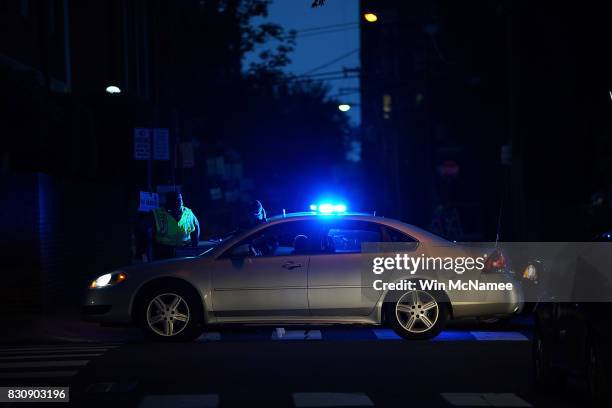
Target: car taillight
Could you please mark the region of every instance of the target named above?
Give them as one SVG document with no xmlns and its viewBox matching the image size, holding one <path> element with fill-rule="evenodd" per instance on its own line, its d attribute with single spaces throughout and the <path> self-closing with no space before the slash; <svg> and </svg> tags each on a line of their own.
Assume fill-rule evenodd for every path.
<svg viewBox="0 0 612 408">
<path fill-rule="evenodd" d="M 485 270 L 489 271 L 494 270 L 504 269 L 507 263 L 505 257 L 501 251 L 495 250 L 487 259 L 485 263 Z"/>
</svg>

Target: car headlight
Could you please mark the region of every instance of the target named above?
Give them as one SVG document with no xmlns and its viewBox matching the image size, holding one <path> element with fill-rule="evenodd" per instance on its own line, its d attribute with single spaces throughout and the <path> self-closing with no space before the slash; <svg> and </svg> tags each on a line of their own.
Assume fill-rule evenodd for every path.
<svg viewBox="0 0 612 408">
<path fill-rule="evenodd" d="M 122 282 L 127 279 L 127 275 L 123 272 L 111 272 L 113 273 L 108 273 L 101 276 L 96 279 L 90 283 L 89 288 L 93 289 L 105 287 L 117 284 Z"/>
</svg>

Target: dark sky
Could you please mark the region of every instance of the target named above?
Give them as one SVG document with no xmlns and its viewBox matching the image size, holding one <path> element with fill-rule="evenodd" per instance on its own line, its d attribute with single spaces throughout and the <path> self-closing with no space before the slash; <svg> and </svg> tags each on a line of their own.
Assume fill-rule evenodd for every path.
<svg viewBox="0 0 612 408">
<path fill-rule="evenodd" d="M 297 44 L 294 52 L 291 56 L 292 64 L 287 67 L 286 71 L 299 75 L 320 67 L 349 53 L 350 55 L 313 72 L 317 74 L 342 70 L 343 68 L 355 68 L 359 66 L 359 35 L 358 24 L 346 25 L 359 22 L 359 13 L 358 0 L 327 0 L 325 6 L 317 8 L 311 8 L 312 0 L 274 0 L 270 7 L 268 21 L 277 23 L 288 29 L 294 29 L 298 31 Z M 348 79 L 344 79 L 327 81 L 332 87 L 331 95 L 338 95 L 341 91 L 354 93 L 345 95 L 339 98 L 343 102 L 359 104 L 358 79 Z M 348 113 L 353 124 L 358 124 L 360 120 L 359 106 L 354 106 Z M 339 25 L 344 25 L 328 29 L 308 31 L 300 34 L 300 30 L 308 30 L 314 28 Z M 256 56 L 250 55 L 246 57 L 245 65 Z M 349 90 L 341 88 L 356 88 Z"/>
</svg>

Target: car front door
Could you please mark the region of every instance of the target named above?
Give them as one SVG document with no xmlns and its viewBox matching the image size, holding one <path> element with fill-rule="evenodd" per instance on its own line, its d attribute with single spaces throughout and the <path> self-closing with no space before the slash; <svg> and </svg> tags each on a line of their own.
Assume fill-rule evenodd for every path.
<svg viewBox="0 0 612 408">
<path fill-rule="evenodd" d="M 212 303 L 215 315 L 221 319 L 225 318 L 239 320 L 246 317 L 270 318 L 274 316 L 304 316 L 308 314 L 307 280 L 309 255 L 305 241 L 309 239 L 311 225 L 310 221 L 294 221 L 288 220 L 270 226 L 254 233 L 229 249 L 214 262 L 212 273 Z"/>
</svg>

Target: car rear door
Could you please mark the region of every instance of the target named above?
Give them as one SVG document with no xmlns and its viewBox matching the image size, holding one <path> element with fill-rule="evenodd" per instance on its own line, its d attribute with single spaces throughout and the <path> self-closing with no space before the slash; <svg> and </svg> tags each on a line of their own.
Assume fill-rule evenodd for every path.
<svg viewBox="0 0 612 408">
<path fill-rule="evenodd" d="M 322 222 L 323 228 L 321 247 L 321 253 L 311 255 L 308 279 L 308 293 L 311 315 L 318 316 L 365 316 L 371 313 L 380 295 L 369 286 L 364 286 L 362 275 L 363 261 L 361 255 L 361 244 L 367 242 L 383 242 L 384 227 L 380 224 L 373 222 L 357 220 L 349 220 L 336 218 Z"/>
</svg>

